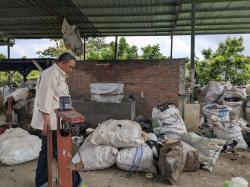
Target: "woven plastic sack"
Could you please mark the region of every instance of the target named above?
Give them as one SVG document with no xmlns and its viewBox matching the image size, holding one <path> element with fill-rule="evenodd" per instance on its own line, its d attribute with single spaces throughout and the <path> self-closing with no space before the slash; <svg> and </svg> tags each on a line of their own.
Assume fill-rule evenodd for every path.
<svg viewBox="0 0 250 187">
<path fill-rule="evenodd" d="M 204 95 L 204 103 L 206 104 L 210 104 L 216 102 L 220 97 L 223 93 L 224 89 L 228 89 L 232 88 L 232 85 L 228 83 L 219 82 L 215 81 L 209 81 L 205 88 L 203 89 Z"/>
<path fill-rule="evenodd" d="M 190 132 L 185 135 L 183 135 L 182 140 L 187 143 L 196 148 L 199 153 L 201 164 L 201 168 L 212 172 L 213 167 L 214 167 L 216 162 L 223 147 L 226 141 L 226 140 L 219 139 L 213 138 L 208 138 L 202 137 L 192 132 Z"/>
<path fill-rule="evenodd" d="M 115 120 L 112 119 L 105 121 L 98 126 L 93 133 L 92 143 L 96 145 L 107 145 L 112 146 L 117 148 L 121 148 L 136 147 L 140 145 L 145 143 L 147 138 L 145 134 L 142 130 L 140 124 L 134 121 L 128 120 Z"/>
<path fill-rule="evenodd" d="M 182 141 L 174 141 L 170 140 L 166 142 L 165 142 L 163 146 L 160 151 L 160 156 L 158 164 L 160 170 L 161 176 L 168 184 L 178 184 L 179 182 L 180 175 L 182 172 L 185 166 L 185 156 L 183 146 L 181 142 Z"/>
<path fill-rule="evenodd" d="M 203 107 L 202 111 L 207 120 L 209 126 L 213 126 L 211 125 L 215 122 L 230 121 L 230 117 L 229 114 L 232 109 L 231 107 L 224 105 L 212 104 L 208 104 Z"/>
<path fill-rule="evenodd" d="M 67 49 L 71 50 L 75 55 L 80 56 L 82 53 L 83 55 L 83 45 L 78 28 L 74 25 L 70 25 L 67 21 L 66 19 L 63 20 L 62 31 L 64 44 L 66 48 Z"/>
<path fill-rule="evenodd" d="M 91 86 L 90 87 L 91 101 L 93 101 L 105 103 L 121 103 L 123 96 L 124 91 L 123 93 L 124 84 L 112 83 L 93 83 L 89 85 Z"/>
<path fill-rule="evenodd" d="M 91 135 L 87 137 L 85 141 L 78 151 L 74 156 L 72 160 L 72 163 L 76 165 L 81 162 L 82 166 L 83 167 L 76 169 L 79 170 L 95 170 L 104 169 L 109 167 L 115 164 L 116 160 L 116 156 L 118 153 L 118 149 L 110 146 L 102 145 L 95 145 L 91 143 L 91 139 L 93 135 L 92 133 Z"/>
<path fill-rule="evenodd" d="M 152 115 L 152 119 L 153 119 L 155 124 L 159 124 L 158 128 L 154 126 L 154 133 L 159 134 L 163 134 L 167 135 L 168 138 L 175 139 L 180 139 L 180 138 L 182 135 L 187 133 L 186 127 L 184 122 L 182 118 L 178 109 L 173 105 L 168 105 L 165 110 L 162 110 L 162 112 L 159 108 L 155 107 L 153 108 Z"/>
<path fill-rule="evenodd" d="M 248 146 L 244 139 L 241 131 L 241 127 L 240 127 L 232 122 L 226 122 L 222 123 L 218 123 L 215 125 L 213 125 L 213 134 L 214 134 L 216 138 L 227 140 L 226 145 L 227 143 L 231 144 L 234 139 L 237 143 L 237 144 L 235 148 L 242 149 L 247 149 L 248 147 Z"/>
<path fill-rule="evenodd" d="M 226 91 L 223 94 L 222 98 L 220 100 L 224 106 L 225 105 L 230 107 L 233 109 L 230 111 L 230 115 L 231 119 L 235 119 L 244 118 L 243 103 L 245 98 L 244 97 L 240 92 Z"/>
<path fill-rule="evenodd" d="M 154 160 L 152 151 L 148 145 L 146 143 L 135 148 L 125 148 L 120 150 L 117 156 L 116 161 L 117 166 L 121 169 L 123 169 L 129 171 L 138 171 L 147 172 L 156 173 L 156 169 L 154 165 Z"/>
</svg>

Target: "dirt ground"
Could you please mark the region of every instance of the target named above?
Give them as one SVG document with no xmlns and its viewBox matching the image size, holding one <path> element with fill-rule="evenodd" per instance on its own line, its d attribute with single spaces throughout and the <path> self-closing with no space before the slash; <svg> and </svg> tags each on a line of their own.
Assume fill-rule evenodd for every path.
<svg viewBox="0 0 250 187">
<path fill-rule="evenodd" d="M 250 151 L 246 152 L 241 152 L 239 157 L 236 157 L 237 159 L 231 155 L 226 154 L 221 154 L 219 159 L 216 164 L 212 173 L 207 171 L 200 170 L 196 172 L 188 172 L 182 173 L 179 185 L 173 185 L 173 187 L 181 186 L 184 187 L 223 187 L 224 180 L 230 179 L 236 176 L 240 176 L 244 178 L 250 182 Z M 109 169 L 96 171 L 81 172 L 82 177 L 84 178 L 88 185 L 88 187 L 157 187 L 162 187 L 169 186 L 165 184 L 157 177 L 153 179 L 147 179 L 144 177 L 144 173 L 130 173 L 119 169 L 115 167 Z M 34 178 L 36 166 L 36 161 L 31 162 L 15 166 L 0 166 L 0 187 L 7 187 L 11 186 L 16 187 L 34 187 Z"/>
</svg>

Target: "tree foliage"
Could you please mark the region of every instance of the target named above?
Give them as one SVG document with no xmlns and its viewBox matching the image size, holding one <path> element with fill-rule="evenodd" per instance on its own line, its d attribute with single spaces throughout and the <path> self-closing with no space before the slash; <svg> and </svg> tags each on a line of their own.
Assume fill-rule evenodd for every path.
<svg viewBox="0 0 250 187">
<path fill-rule="evenodd" d="M 250 58 L 243 55 L 244 48 L 243 43 L 243 37 L 236 38 L 232 38 L 228 37 L 225 41 L 219 43 L 217 50 L 214 52 L 210 49 L 206 49 L 202 51 L 203 57 L 204 55 L 204 60 L 195 62 L 195 68 L 197 77 L 200 84 L 204 85 L 210 80 L 224 81 L 228 81 L 235 85 L 245 84 L 250 82 Z"/>
<path fill-rule="evenodd" d="M 159 44 L 155 44 L 157 45 L 147 45 L 146 47 L 142 47 L 141 49 L 143 53 L 142 56 L 143 59 L 165 59 L 166 57 L 160 53 L 160 48 Z"/>
<path fill-rule="evenodd" d="M 160 48 L 159 44 L 150 46 L 151 45 L 149 45 L 144 48 L 142 48 L 143 53 L 142 57 L 138 55 L 138 50 L 137 46 L 132 45 L 131 47 L 123 36 L 119 40 L 117 48 L 117 55 L 119 60 L 141 59 L 158 59 L 165 58 L 160 52 Z M 113 42 L 107 43 L 105 42 L 105 38 L 99 38 L 101 37 L 97 38 L 89 38 L 87 42 L 86 43 L 86 59 L 89 60 L 112 60 L 116 57 L 114 52 L 115 48 L 115 43 Z M 42 51 L 41 51 L 36 52 L 41 56 L 39 57 L 57 57 L 62 53 L 67 51 L 64 45 L 62 40 L 52 40 L 55 41 L 56 45 L 48 48 Z M 83 55 L 79 58 L 83 59 Z"/>
<path fill-rule="evenodd" d="M 15 72 L 0 72 L 0 87 L 1 87 L 7 84 L 8 80 L 9 73 L 14 74 L 11 76 L 11 80 L 12 84 L 16 85 L 17 87 L 20 86 L 20 85 L 23 81 L 23 76 L 17 71 Z M 38 78 L 39 74 L 39 72 L 34 70 L 35 71 L 31 71 L 31 72 L 27 77 L 27 79 L 33 79 Z M 0 53 L 0 59 L 6 59 L 6 56 Z M 22 59 L 26 59 L 28 57 L 23 56 Z"/>
</svg>

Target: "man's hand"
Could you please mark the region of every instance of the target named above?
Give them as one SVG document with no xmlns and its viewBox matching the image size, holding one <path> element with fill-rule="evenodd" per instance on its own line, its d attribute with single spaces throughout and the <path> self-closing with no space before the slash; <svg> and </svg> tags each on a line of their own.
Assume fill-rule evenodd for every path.
<svg viewBox="0 0 250 187">
<path fill-rule="evenodd" d="M 47 136 L 48 126 L 50 126 L 50 115 L 46 113 L 43 113 L 43 119 L 44 121 L 42 134 L 45 136 Z"/>
</svg>

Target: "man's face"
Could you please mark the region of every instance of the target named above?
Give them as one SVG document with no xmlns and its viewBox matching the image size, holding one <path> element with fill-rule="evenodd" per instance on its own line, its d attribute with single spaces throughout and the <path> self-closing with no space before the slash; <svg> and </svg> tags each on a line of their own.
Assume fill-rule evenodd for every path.
<svg viewBox="0 0 250 187">
<path fill-rule="evenodd" d="M 73 70 L 75 68 L 75 64 L 76 64 L 75 60 L 69 60 L 69 61 L 62 63 L 61 68 L 62 66 L 63 71 L 68 74 L 70 74 Z"/>
</svg>

